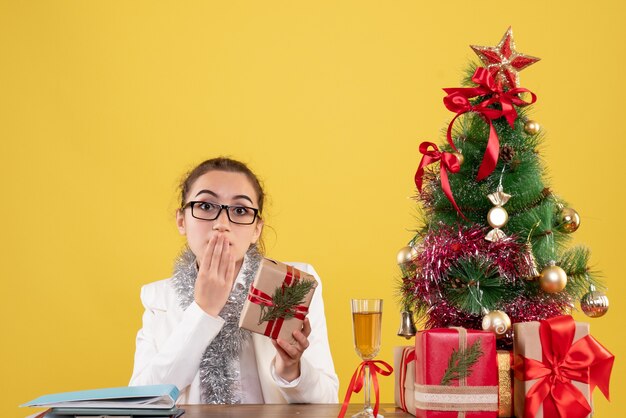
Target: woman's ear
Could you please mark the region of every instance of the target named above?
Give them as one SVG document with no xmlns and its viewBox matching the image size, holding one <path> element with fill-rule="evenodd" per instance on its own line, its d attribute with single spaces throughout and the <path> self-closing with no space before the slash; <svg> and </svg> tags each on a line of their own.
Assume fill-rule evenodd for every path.
<svg viewBox="0 0 626 418">
<path fill-rule="evenodd" d="M 184 216 L 183 212 L 179 209 L 176 212 L 176 220 L 177 228 L 180 234 L 182 235 L 186 235 Z"/>
<path fill-rule="evenodd" d="M 260 218 L 259 217 L 256 223 L 254 232 L 251 240 L 251 244 L 256 244 L 258 241 L 261 235 L 264 224 L 264 221 Z"/>
</svg>

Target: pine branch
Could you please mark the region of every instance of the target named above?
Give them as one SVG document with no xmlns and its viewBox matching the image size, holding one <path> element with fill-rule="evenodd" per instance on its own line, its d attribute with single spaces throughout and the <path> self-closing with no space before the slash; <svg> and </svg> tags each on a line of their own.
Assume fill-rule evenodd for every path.
<svg viewBox="0 0 626 418">
<path fill-rule="evenodd" d="M 477 315 L 482 313 L 482 308 L 493 309 L 505 299 L 509 299 L 511 295 L 506 295 L 506 287 L 504 286 L 497 269 L 490 260 L 479 256 L 473 256 L 466 259 L 458 259 L 452 265 L 448 273 L 448 282 L 444 290 L 445 297 L 454 305 L 463 311 Z"/>
<path fill-rule="evenodd" d="M 272 298 L 274 306 L 261 305 L 261 315 L 259 323 L 275 320 L 279 318 L 288 319 L 293 318 L 295 314 L 294 308 L 302 303 L 311 289 L 312 289 L 315 283 L 311 280 L 299 280 L 289 286 L 276 288 Z"/>
<path fill-rule="evenodd" d="M 598 273 L 589 268 L 589 263 L 591 254 L 589 249 L 583 246 L 576 246 L 565 251 L 561 256 L 559 265 L 561 266 L 568 276 L 568 282 L 565 291 L 575 300 L 579 300 L 583 295 L 589 291 L 589 286 L 593 285 L 599 290 L 604 290 L 607 288 L 597 278 Z"/>
<path fill-rule="evenodd" d="M 448 366 L 440 383 L 443 387 L 449 385 L 452 381 L 471 376 L 471 369 L 483 354 L 481 344 L 481 340 L 479 338 L 465 350 L 453 350 L 453 351 L 448 362 Z"/>
<path fill-rule="evenodd" d="M 466 87 L 473 87 L 476 85 L 475 84 L 472 80 L 473 75 L 478 65 L 476 62 L 472 61 L 471 60 L 468 64 L 467 68 L 465 69 L 463 77 L 461 81 L 462 85 Z"/>
<path fill-rule="evenodd" d="M 575 275 L 581 275 L 587 273 L 587 267 L 590 257 L 590 253 L 589 249 L 582 246 L 577 246 L 569 249 L 561 255 L 560 265 L 566 272 L 568 276 Z"/>
</svg>

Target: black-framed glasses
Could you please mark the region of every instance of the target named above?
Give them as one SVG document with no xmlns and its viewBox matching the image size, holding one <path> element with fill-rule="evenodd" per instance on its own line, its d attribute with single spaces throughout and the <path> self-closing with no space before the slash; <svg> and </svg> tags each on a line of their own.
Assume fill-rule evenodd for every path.
<svg viewBox="0 0 626 418">
<path fill-rule="evenodd" d="M 190 206 L 192 216 L 197 219 L 212 221 L 218 218 L 222 210 L 226 210 L 229 221 L 236 224 L 247 225 L 254 223 L 258 215 L 259 209 L 240 205 L 226 205 L 200 201 L 189 201 L 180 209 L 183 210 Z"/>
</svg>

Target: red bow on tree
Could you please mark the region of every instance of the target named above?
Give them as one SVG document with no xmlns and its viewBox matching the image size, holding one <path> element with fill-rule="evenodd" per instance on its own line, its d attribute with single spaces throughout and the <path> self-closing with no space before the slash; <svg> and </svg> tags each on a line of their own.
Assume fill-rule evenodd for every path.
<svg viewBox="0 0 626 418">
<path fill-rule="evenodd" d="M 539 331 L 542 348 L 542 361 L 517 356 L 514 368 L 516 378 L 523 381 L 538 379 L 525 396 L 524 418 L 533 418 L 542 404 L 545 417 L 578 418 L 586 417 L 591 411 L 591 407 L 579 389 L 572 384 L 572 380 L 589 384 L 591 392 L 597 385 L 608 400 L 609 398 L 609 382 L 614 356 L 589 334 L 572 344 L 576 329 L 575 322 L 571 316 L 567 315 L 552 318 L 541 322 Z"/>
<path fill-rule="evenodd" d="M 434 143 L 428 142 L 422 142 L 419 147 L 419 150 L 423 155 L 415 175 L 415 184 L 421 194 L 424 170 L 427 165 L 440 161 L 440 175 L 442 188 L 446 196 L 463 219 L 467 220 L 455 202 L 449 183 L 448 175 L 448 171 L 452 173 L 457 173 L 460 169 L 460 162 L 456 155 L 446 152 L 440 152 L 438 148 Z M 428 150 L 431 146 L 434 150 Z"/>
<path fill-rule="evenodd" d="M 536 95 L 525 88 L 515 88 L 505 91 L 501 85 L 497 84 L 493 77 L 485 67 L 478 67 L 471 79 L 478 87 L 462 88 L 445 88 L 444 91 L 449 94 L 444 98 L 444 105 L 451 111 L 457 113 L 450 123 L 447 130 L 447 139 L 452 148 L 456 150 L 451 133 L 454 122 L 462 114 L 473 111 L 481 115 L 489 125 L 490 129 L 488 144 L 477 177 L 478 182 L 492 173 L 496 166 L 499 154 L 499 140 L 492 121 L 504 116 L 512 129 L 518 116 L 515 106 L 525 106 L 536 102 Z M 482 96 L 489 96 L 483 101 L 473 106 L 469 99 Z M 526 92 L 531 94 L 531 101 L 527 102 L 521 99 L 518 95 Z M 488 106 L 499 102 L 501 109 L 495 109 Z"/>
</svg>

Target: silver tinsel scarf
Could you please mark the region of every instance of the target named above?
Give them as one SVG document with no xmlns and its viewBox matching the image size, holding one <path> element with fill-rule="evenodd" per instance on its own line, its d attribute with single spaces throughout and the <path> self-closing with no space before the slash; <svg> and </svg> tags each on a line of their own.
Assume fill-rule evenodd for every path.
<svg viewBox="0 0 626 418">
<path fill-rule="evenodd" d="M 255 246 L 252 246 L 245 255 L 241 273 L 245 285 L 236 284 L 219 316 L 225 320 L 224 326 L 208 346 L 202 357 L 200 364 L 200 377 L 203 402 L 210 404 L 234 404 L 241 403 L 242 395 L 240 376 L 240 361 L 239 356 L 243 342 L 251 338 L 250 332 L 239 328 L 238 323 L 246 296 L 262 259 Z M 194 300 L 194 288 L 198 271 L 194 254 L 187 247 L 178 258 L 175 263 L 173 276 L 171 282 L 177 293 L 180 307 L 185 310 Z"/>
</svg>

